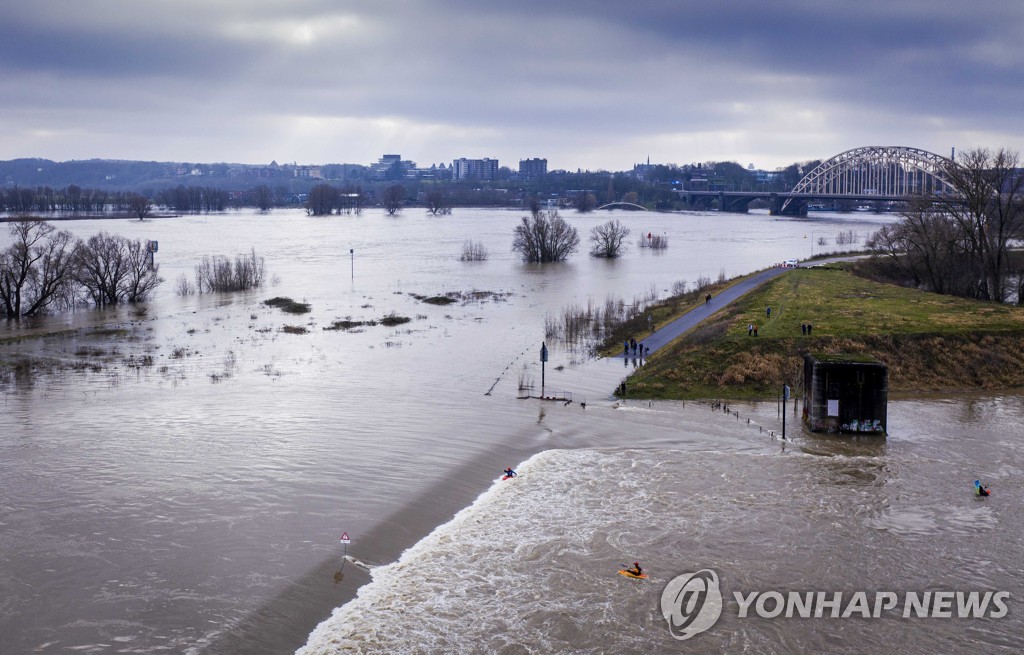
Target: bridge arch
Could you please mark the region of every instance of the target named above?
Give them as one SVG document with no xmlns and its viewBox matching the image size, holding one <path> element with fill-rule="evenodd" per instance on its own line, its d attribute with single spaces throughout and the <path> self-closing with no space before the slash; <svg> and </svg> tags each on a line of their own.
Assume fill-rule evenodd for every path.
<svg viewBox="0 0 1024 655">
<path fill-rule="evenodd" d="M 891 198 L 918 195 L 930 196 L 941 195 L 955 195 L 956 191 L 947 178 L 946 171 L 953 162 L 949 159 L 921 149 L 902 146 L 865 146 L 843 152 L 823 162 L 803 177 L 790 193 L 790 198 L 782 205 L 783 212 L 796 196 L 820 197 L 849 195 L 872 196 Z"/>
<path fill-rule="evenodd" d="M 644 211 L 649 211 L 648 208 L 638 204 L 619 201 L 621 202 L 612 202 L 595 208 L 595 210 L 600 210 L 612 208 L 621 207 L 643 210 Z"/>
</svg>

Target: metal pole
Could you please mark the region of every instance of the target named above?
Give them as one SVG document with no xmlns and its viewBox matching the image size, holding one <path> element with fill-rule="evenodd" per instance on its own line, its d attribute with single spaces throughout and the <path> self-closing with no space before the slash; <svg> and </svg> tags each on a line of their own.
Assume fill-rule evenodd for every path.
<svg viewBox="0 0 1024 655">
<path fill-rule="evenodd" d="M 351 270 L 351 277 L 354 281 L 354 249 L 350 248 Z"/>
<path fill-rule="evenodd" d="M 785 439 L 786 433 L 786 402 L 789 398 L 790 394 L 790 388 L 787 384 L 783 386 L 782 403 L 782 438 Z"/>
<path fill-rule="evenodd" d="M 782 438 L 785 439 L 786 435 L 786 398 L 784 394 L 782 404 L 783 404 L 782 419 Z"/>
<path fill-rule="evenodd" d="M 542 366 L 542 384 L 541 397 L 544 397 L 545 379 L 545 364 L 548 359 L 548 350 L 546 346 L 546 343 L 542 343 L 540 358 Z"/>
</svg>

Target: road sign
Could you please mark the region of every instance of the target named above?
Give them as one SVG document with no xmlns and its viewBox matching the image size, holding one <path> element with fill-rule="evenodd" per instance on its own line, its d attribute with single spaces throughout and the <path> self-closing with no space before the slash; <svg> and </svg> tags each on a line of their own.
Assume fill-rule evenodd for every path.
<svg viewBox="0 0 1024 655">
<path fill-rule="evenodd" d="M 347 532 L 343 532 L 343 533 L 340 539 L 340 543 L 343 544 L 349 544 L 351 541 Z"/>
</svg>

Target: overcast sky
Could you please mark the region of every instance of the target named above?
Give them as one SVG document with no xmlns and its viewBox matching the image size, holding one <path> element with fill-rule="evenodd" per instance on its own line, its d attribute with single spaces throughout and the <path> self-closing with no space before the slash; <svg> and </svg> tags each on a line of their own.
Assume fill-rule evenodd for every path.
<svg viewBox="0 0 1024 655">
<path fill-rule="evenodd" d="M 728 160 L 770 169 L 867 145 L 907 145 L 947 155 L 951 148 L 1007 147 L 1024 152 L 1024 2 L 1018 0 L 439 0 L 48 0 L 6 3 L 0 27 L 0 159 L 39 157 L 59 160 L 102 158 L 197 162 L 369 163 L 390 152 L 424 165 L 460 158 L 496 157 L 514 169 L 522 158 L 546 157 L 550 168 L 625 170 L 638 162 L 679 163 Z"/>
</svg>

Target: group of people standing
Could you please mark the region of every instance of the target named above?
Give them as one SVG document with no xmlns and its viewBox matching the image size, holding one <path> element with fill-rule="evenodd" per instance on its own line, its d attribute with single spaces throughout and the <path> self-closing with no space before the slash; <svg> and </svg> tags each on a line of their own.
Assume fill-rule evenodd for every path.
<svg viewBox="0 0 1024 655">
<path fill-rule="evenodd" d="M 635 338 L 632 337 L 628 340 L 624 341 L 624 357 L 629 357 L 631 350 L 634 357 L 643 357 L 650 351 L 650 347 L 645 348 L 642 342 L 637 342 Z"/>
<path fill-rule="evenodd" d="M 807 336 L 811 335 L 813 326 L 810 322 L 804 322 L 800 324 L 801 334 Z M 758 336 L 758 325 L 753 323 L 748 323 L 747 330 L 748 328 L 748 336 Z M 772 309 L 769 305 L 765 310 L 766 319 L 771 319 Z"/>
</svg>

